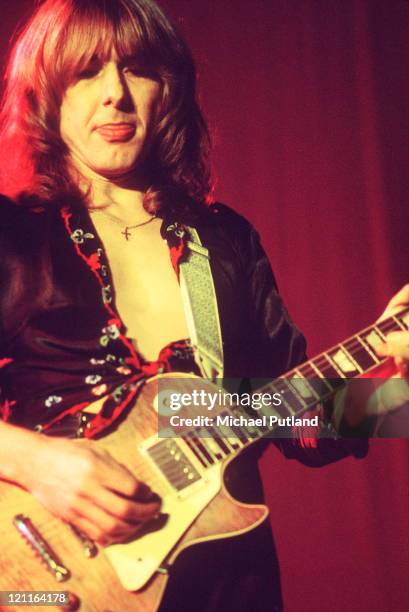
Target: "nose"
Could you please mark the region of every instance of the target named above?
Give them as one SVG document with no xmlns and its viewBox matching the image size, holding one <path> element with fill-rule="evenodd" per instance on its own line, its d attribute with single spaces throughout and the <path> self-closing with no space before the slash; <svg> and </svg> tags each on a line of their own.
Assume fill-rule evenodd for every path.
<svg viewBox="0 0 409 612">
<path fill-rule="evenodd" d="M 121 70 L 115 62 L 109 62 L 105 67 L 102 82 L 102 102 L 104 106 L 111 106 L 118 107 L 123 101 L 126 95 L 126 87 Z"/>
</svg>

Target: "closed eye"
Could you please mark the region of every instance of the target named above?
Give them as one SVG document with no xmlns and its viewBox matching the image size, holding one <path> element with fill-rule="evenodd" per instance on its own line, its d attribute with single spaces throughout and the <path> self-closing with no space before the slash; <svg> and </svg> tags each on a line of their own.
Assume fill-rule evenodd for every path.
<svg viewBox="0 0 409 612">
<path fill-rule="evenodd" d="M 155 80 L 159 77 L 152 71 L 145 67 L 141 67 L 140 65 L 126 65 L 123 69 L 125 73 L 130 73 L 135 76 L 150 79 Z"/>
<path fill-rule="evenodd" d="M 76 78 L 80 80 L 81 79 L 89 79 L 95 77 L 93 76 L 97 76 L 100 71 L 100 67 L 98 66 L 90 66 L 80 71 L 76 74 Z"/>
</svg>

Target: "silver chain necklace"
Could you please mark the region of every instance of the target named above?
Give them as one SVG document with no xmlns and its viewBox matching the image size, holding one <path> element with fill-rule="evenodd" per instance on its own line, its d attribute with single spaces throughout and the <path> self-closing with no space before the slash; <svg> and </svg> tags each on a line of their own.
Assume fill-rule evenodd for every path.
<svg viewBox="0 0 409 612">
<path fill-rule="evenodd" d="M 96 208 L 94 209 L 90 209 L 91 214 L 96 212 L 103 214 L 114 222 L 122 227 L 124 229 L 120 232 L 125 238 L 128 241 L 132 234 L 130 230 L 136 229 L 149 224 L 156 218 L 156 214 L 146 221 L 133 225 L 124 225 L 122 221 L 110 213 L 106 211 L 101 209 Z"/>
</svg>

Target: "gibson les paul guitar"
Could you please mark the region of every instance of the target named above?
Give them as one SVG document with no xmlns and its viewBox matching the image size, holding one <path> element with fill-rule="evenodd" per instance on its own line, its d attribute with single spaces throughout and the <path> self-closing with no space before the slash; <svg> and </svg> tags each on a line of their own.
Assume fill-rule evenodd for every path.
<svg viewBox="0 0 409 612">
<path fill-rule="evenodd" d="M 167 570 L 185 547 L 214 539 L 237 536 L 253 529 L 266 519 L 268 512 L 266 506 L 241 504 L 231 497 L 224 485 L 223 475 L 227 465 L 258 439 L 272 433 L 269 426 L 231 427 L 229 436 L 223 437 L 210 426 L 205 436 L 192 426 L 177 437 L 168 438 L 158 436 L 158 388 L 162 381 L 170 389 L 174 383 L 177 393 L 189 393 L 200 388 L 213 393 L 220 390 L 205 380 L 180 374 L 170 374 L 146 381 L 135 406 L 113 432 L 98 440 L 85 441 L 109 451 L 116 460 L 128 466 L 139 479 L 147 483 L 163 500 L 161 516 L 129 543 L 100 548 L 66 523 L 53 516 L 26 491 L 10 483 L 0 481 L 0 591 L 67 591 L 74 595 L 72 609 L 80 602 L 80 610 L 90 612 L 134 610 L 152 612 L 158 607 L 168 579 Z M 377 374 L 376 370 L 383 363 L 376 353 L 376 347 L 390 331 L 409 329 L 409 308 L 404 308 L 400 313 L 362 331 L 263 387 L 262 392 L 279 393 L 282 400 L 281 406 L 262 407 L 258 415 L 297 416 L 333 394 L 337 387 L 351 378 Z M 218 412 L 223 416 L 237 416 L 243 408 L 219 407 Z M 19 610 L 11 605 L 1 610 Z"/>
</svg>

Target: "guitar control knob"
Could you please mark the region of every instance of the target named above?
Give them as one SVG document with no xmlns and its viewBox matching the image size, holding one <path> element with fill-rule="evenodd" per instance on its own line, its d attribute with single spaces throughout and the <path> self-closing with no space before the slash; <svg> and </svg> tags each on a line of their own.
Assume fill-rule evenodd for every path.
<svg viewBox="0 0 409 612">
<path fill-rule="evenodd" d="M 61 612 L 74 612 L 80 609 L 80 604 L 81 604 L 80 600 L 78 596 L 71 592 L 68 592 L 68 603 L 64 605 L 64 606 L 60 608 Z"/>
</svg>

